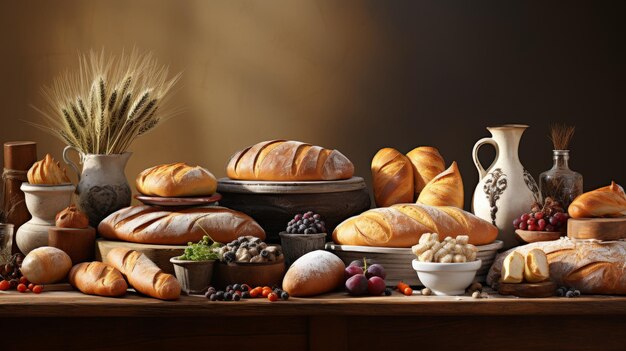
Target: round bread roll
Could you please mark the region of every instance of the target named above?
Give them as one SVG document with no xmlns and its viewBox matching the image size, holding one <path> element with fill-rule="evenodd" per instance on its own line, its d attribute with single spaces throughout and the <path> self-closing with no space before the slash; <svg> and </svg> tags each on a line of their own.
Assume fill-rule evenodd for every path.
<svg viewBox="0 0 626 351">
<path fill-rule="evenodd" d="M 375 198 L 375 202 L 378 207 L 385 207 L 400 203 L 411 203 L 414 199 L 414 189 L 413 166 L 409 158 L 393 148 L 383 148 L 376 153 L 372 160 L 371 167 L 373 183 L 373 189 Z"/>
<path fill-rule="evenodd" d="M 36 284 L 49 284 L 58 282 L 64 279 L 72 267 L 71 258 L 62 250 L 52 247 L 45 246 L 32 250 L 24 259 L 21 268 L 22 275 L 27 278 L 29 282 Z"/>
<path fill-rule="evenodd" d="M 78 210 L 75 205 L 71 205 L 57 214 L 55 218 L 55 226 L 62 228 L 75 228 L 82 229 L 87 228 L 89 224 L 89 220 L 85 213 Z"/>
<path fill-rule="evenodd" d="M 136 185 L 137 191 L 144 195 L 150 196 L 171 197 L 206 196 L 214 194 L 217 188 L 217 181 L 213 174 L 204 168 L 197 166 L 193 167 L 183 163 L 174 163 L 155 166 L 147 169 L 140 173 L 136 180 Z"/>
<path fill-rule="evenodd" d="M 317 250 L 308 253 L 297 259 L 291 266 L 284 277 L 283 284 L 283 290 L 287 291 L 291 296 L 300 297 L 317 295 L 331 291 L 335 289 L 343 283 L 344 279 L 344 275 L 345 265 L 341 259 L 332 253 L 322 250 Z"/>
</svg>

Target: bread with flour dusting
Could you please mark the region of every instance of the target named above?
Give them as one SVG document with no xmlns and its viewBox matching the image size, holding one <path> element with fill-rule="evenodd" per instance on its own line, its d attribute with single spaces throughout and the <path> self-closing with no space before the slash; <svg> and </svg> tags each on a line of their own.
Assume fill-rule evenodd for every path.
<svg viewBox="0 0 626 351">
<path fill-rule="evenodd" d="M 332 253 L 322 250 L 317 250 L 308 253 L 297 259 L 291 266 L 284 277 L 283 284 L 283 290 L 287 291 L 291 296 L 300 297 L 317 295 L 334 290 L 342 284 L 344 280 L 344 275 L 345 265 L 341 259 Z"/>
<path fill-rule="evenodd" d="M 184 163 L 174 163 L 170 164 L 159 165 L 149 168 L 140 173 L 136 179 L 136 185 L 137 191 L 144 195 L 151 196 L 172 197 L 206 196 L 211 195 L 216 192 L 217 184 L 216 179 L 212 173 L 202 167 L 196 166 L 192 167 Z"/>
</svg>

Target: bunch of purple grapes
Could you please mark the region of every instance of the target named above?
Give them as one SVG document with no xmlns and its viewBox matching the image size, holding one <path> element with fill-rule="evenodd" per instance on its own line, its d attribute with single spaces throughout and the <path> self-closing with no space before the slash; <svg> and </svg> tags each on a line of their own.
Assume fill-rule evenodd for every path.
<svg viewBox="0 0 626 351">
<path fill-rule="evenodd" d="M 286 230 L 287 233 L 292 234 L 309 234 L 326 233 L 325 223 L 322 219 L 320 215 L 311 211 L 309 211 L 303 214 L 296 214 L 293 219 L 289 221 Z"/>
<path fill-rule="evenodd" d="M 368 264 L 365 259 L 361 260 L 355 260 L 346 268 L 344 274 L 346 279 L 345 286 L 349 294 L 353 296 L 359 296 L 368 294 L 372 296 L 379 296 L 384 293 L 387 296 L 391 295 L 391 289 L 386 288 L 385 277 L 386 279 L 386 273 L 382 265 L 378 264 Z"/>
<path fill-rule="evenodd" d="M 559 202 L 548 197 L 543 205 L 536 203 L 532 206 L 531 211 L 523 214 L 518 218 L 513 221 L 514 228 L 523 230 L 534 231 L 565 232 L 569 216 L 563 209 Z"/>
</svg>

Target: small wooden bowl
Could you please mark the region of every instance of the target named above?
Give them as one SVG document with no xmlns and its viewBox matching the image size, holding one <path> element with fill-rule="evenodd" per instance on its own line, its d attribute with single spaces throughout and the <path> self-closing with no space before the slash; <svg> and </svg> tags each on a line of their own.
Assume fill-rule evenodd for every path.
<svg viewBox="0 0 626 351">
<path fill-rule="evenodd" d="M 240 262 L 227 264 L 222 262 L 216 264 L 213 278 L 214 286 L 218 288 L 223 288 L 229 285 L 236 284 L 241 284 L 245 283 L 252 287 L 261 286 L 281 286 L 283 277 L 286 269 L 284 260 L 274 262 L 252 263 Z"/>
<path fill-rule="evenodd" d="M 94 254 L 94 249 L 96 234 L 94 227 L 82 228 L 70 228 L 50 227 L 48 230 L 48 245 L 59 249 L 65 252 L 70 256 L 73 265 L 81 262 L 92 261 Z"/>
<path fill-rule="evenodd" d="M 552 241 L 557 240 L 565 234 L 561 232 L 536 231 L 531 231 L 516 229 L 515 232 L 516 239 L 522 243 L 529 243 L 545 241 Z"/>
</svg>

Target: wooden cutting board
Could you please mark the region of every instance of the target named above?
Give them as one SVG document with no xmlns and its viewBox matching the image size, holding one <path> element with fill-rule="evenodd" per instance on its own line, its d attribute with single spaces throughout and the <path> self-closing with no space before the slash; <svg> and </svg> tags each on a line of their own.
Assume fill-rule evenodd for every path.
<svg viewBox="0 0 626 351">
<path fill-rule="evenodd" d="M 98 239 L 96 242 L 95 256 L 97 261 L 101 261 L 106 263 L 106 257 L 109 251 L 115 248 L 123 247 L 138 251 L 144 254 L 154 262 L 161 269 L 165 272 L 170 274 L 174 274 L 174 269 L 172 264 L 169 260 L 173 257 L 182 255 L 186 246 L 160 245 L 142 244 L 118 241 L 113 241 L 102 239 Z"/>
<path fill-rule="evenodd" d="M 626 239 L 626 217 L 620 217 L 618 218 L 595 218 L 569 219 L 567 233 L 568 237 L 575 239 L 592 239 L 610 241 L 615 240 Z"/>
<path fill-rule="evenodd" d="M 520 297 L 533 298 L 538 298 L 554 296 L 556 291 L 557 287 L 555 283 L 551 281 L 545 281 L 547 282 L 533 283 L 499 283 L 498 292 L 502 295 L 511 295 Z"/>
</svg>

